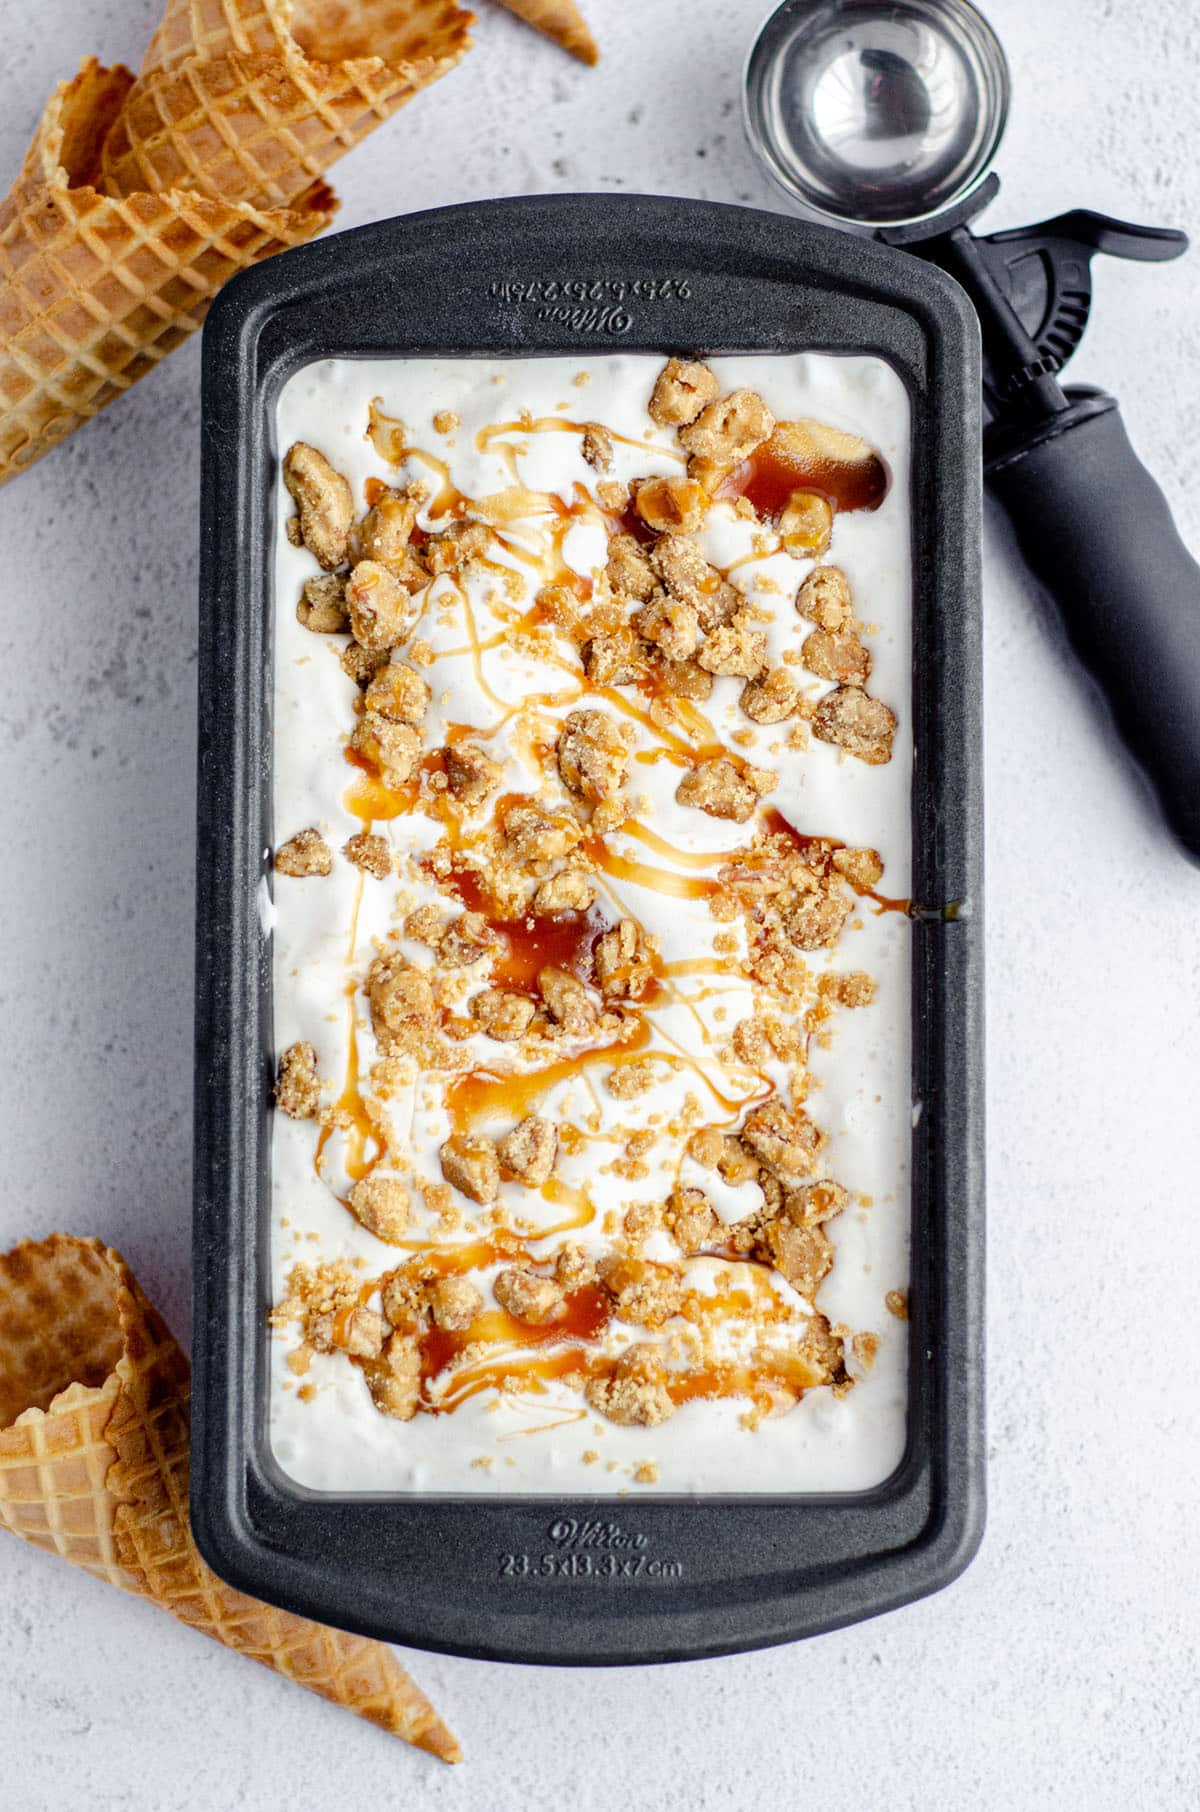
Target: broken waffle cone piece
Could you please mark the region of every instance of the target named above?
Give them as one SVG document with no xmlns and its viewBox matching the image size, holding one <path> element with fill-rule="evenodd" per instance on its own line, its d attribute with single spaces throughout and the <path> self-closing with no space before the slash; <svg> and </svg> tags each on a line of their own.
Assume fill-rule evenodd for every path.
<svg viewBox="0 0 1200 1812">
<path fill-rule="evenodd" d="M 284 206 L 423 88 L 453 68 L 468 47 L 471 15 L 439 0 L 367 0 L 343 20 L 342 9 L 313 1 L 295 12 L 278 0 L 211 3 L 193 0 L 170 9 L 161 30 L 172 29 L 169 43 L 186 52 L 188 36 L 204 50 L 152 62 L 139 76 L 107 133 L 101 155 L 101 189 L 110 197 L 181 187 L 198 194 L 265 207 Z"/>
<path fill-rule="evenodd" d="M 0 1522 L 18 1536 L 168 1610 L 177 1618 L 448 1762 L 461 1759 L 456 1739 L 386 1646 L 267 1606 L 223 1584 L 201 1558 L 191 1534 L 188 1515 L 189 1363 L 117 1252 L 97 1240 L 55 1235 L 0 1256 Z"/>
<path fill-rule="evenodd" d="M 103 67 L 89 57 L 74 80 L 60 85 L 47 107 L 17 182 L 0 208 L 0 484 L 13 477 L 128 388 L 201 324 L 212 297 L 237 270 L 316 235 L 330 220 L 337 203 L 324 183 L 314 183 L 289 207 L 261 211 L 245 202 L 218 200 L 179 189 L 109 198 L 99 192 L 101 147 L 134 82 L 128 69 Z"/>
<path fill-rule="evenodd" d="M 445 0 L 171 0 L 138 75 L 88 59 L 74 80 L 59 87 L 46 110 L 17 182 L 0 209 L 0 484 L 23 470 L 134 382 L 201 323 L 214 294 L 237 270 L 314 236 L 328 224 L 337 205 L 322 173 L 422 88 L 453 67 L 469 46 L 470 13 Z"/>
<path fill-rule="evenodd" d="M 515 15 L 557 43 L 565 50 L 590 66 L 599 62 L 599 50 L 586 22 L 573 0 L 500 0 L 502 4 Z"/>
</svg>

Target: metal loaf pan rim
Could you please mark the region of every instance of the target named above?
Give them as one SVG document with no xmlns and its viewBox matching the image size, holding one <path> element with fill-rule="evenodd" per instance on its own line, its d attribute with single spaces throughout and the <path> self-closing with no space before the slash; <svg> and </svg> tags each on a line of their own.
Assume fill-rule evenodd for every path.
<svg viewBox="0 0 1200 1812">
<path fill-rule="evenodd" d="M 979 377 L 978 324 L 961 290 L 931 266 L 871 242 L 780 215 L 670 197 L 557 195 L 468 204 L 378 223 L 284 254 L 235 278 L 216 299 L 204 334 L 200 616 L 192 1522 L 202 1552 L 231 1584 L 306 1615 L 408 1644 L 484 1658 L 563 1664 L 619 1664 L 714 1655 L 795 1639 L 887 1610 L 944 1586 L 971 1560 L 983 1528 L 983 1158 Z M 292 368 L 319 356 L 588 353 L 607 350 L 702 352 L 817 350 L 879 353 L 901 372 L 913 403 L 914 719 L 914 1030 L 913 1271 L 908 1452 L 896 1475 L 858 1495 L 595 1498 L 368 1497 L 333 1500 L 288 1484 L 265 1446 L 266 1172 L 270 1091 L 269 952 L 253 904 L 270 845 L 269 484 L 273 395 Z M 500 1576 L 502 1555 L 547 1553 L 574 1564 L 545 1578 Z"/>
</svg>

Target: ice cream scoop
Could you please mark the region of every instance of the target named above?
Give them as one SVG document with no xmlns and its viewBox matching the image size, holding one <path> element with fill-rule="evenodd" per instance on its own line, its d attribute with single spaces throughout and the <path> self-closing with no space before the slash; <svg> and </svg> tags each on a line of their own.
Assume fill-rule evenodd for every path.
<svg viewBox="0 0 1200 1812">
<path fill-rule="evenodd" d="M 1151 262 L 1174 258 L 1187 249 L 1186 235 L 1076 210 L 1030 227 L 977 237 L 969 224 L 998 193 L 999 178 L 985 173 L 1004 132 L 1010 81 L 1003 50 L 987 22 L 966 0 L 787 0 L 766 20 L 752 48 L 744 77 L 744 117 L 749 140 L 774 179 L 800 208 L 939 264 L 967 291 L 980 319 L 986 413 L 982 459 L 989 488 L 1010 516 L 1026 562 L 1053 597 L 1076 652 L 1106 698 L 1122 738 L 1156 791 L 1165 817 L 1186 853 L 1200 862 L 1200 569 L 1178 535 L 1166 500 L 1128 441 L 1116 400 L 1098 388 L 1061 386 L 1058 375 L 1084 334 L 1091 300 L 1090 260 L 1096 252 Z"/>
</svg>

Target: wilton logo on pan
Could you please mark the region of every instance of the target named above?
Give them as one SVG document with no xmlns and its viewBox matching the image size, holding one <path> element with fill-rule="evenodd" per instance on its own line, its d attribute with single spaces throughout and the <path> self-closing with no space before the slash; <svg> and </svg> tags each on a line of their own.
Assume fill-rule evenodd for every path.
<svg viewBox="0 0 1200 1812">
<path fill-rule="evenodd" d="M 602 277 L 492 281 L 488 293 L 492 299 L 506 304 L 535 305 L 538 320 L 555 322 L 578 331 L 612 335 L 626 334 L 633 325 L 633 316 L 626 303 L 638 299 L 656 302 L 685 301 L 691 298 L 691 285 L 687 277 L 663 276 L 643 278 L 606 278 Z"/>
<path fill-rule="evenodd" d="M 578 1549 L 587 1548 L 613 1549 L 624 1548 L 643 1549 L 647 1544 L 647 1537 L 640 1533 L 625 1533 L 618 1524 L 587 1520 L 581 1522 L 569 1518 L 553 1520 L 548 1527 L 548 1536 L 558 1547 Z"/>
<path fill-rule="evenodd" d="M 524 1552 L 502 1554 L 498 1558 L 498 1575 L 505 1579 L 543 1585 L 567 1580 L 597 1587 L 656 1582 L 676 1583 L 683 1578 L 684 1564 L 680 1558 L 651 1558 L 647 1551 L 649 1539 L 644 1533 L 625 1530 L 618 1523 L 595 1519 L 554 1518 L 546 1527 L 552 1550 L 540 1555 Z"/>
</svg>

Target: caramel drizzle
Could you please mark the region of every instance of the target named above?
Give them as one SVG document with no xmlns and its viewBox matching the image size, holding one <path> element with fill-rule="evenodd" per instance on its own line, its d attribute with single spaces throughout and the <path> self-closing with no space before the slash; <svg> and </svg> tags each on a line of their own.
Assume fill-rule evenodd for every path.
<svg viewBox="0 0 1200 1812">
<path fill-rule="evenodd" d="M 504 437 L 512 435 L 526 436 L 547 433 L 572 433 L 582 438 L 591 424 L 559 416 L 545 416 L 489 424 L 475 433 L 475 444 L 478 451 L 497 455 L 512 474 L 515 482 L 519 482 L 517 460 L 528 452 L 527 447 L 511 445 Z M 650 451 L 656 456 L 666 457 L 685 467 L 688 456 L 678 449 L 629 437 L 608 428 L 609 438 L 615 443 L 631 447 L 644 456 Z"/>
<path fill-rule="evenodd" d="M 562 1083 L 580 1078 L 586 1070 L 598 1064 L 618 1065 L 631 1062 L 646 1049 L 650 1039 L 650 1026 L 639 1017 L 633 1037 L 621 1044 L 593 1047 L 527 1072 L 474 1069 L 454 1078 L 447 1086 L 446 1104 L 455 1131 L 466 1132 L 479 1123 L 495 1118 L 521 1119 L 529 1114 L 537 1103 Z"/>
<path fill-rule="evenodd" d="M 617 687 L 585 687 L 576 658 L 564 659 L 552 646 L 557 619 L 538 601 L 522 612 L 488 600 L 498 631 L 481 638 L 473 605 L 460 580 L 444 575 L 460 606 L 468 640 L 461 646 L 441 649 L 435 659 L 469 655 L 477 688 L 498 714 L 492 726 L 450 725 L 446 741 L 492 740 L 517 719 L 531 751 L 553 739 L 553 726 L 537 711 L 573 703 L 588 690 L 655 737 L 655 746 L 635 753 L 641 763 L 668 761 L 683 768 L 722 755 L 741 770 L 747 764 L 692 701 L 670 694 L 649 673 L 638 683 L 641 705 Z M 478 451 L 498 454 L 513 482 L 510 489 L 473 501 L 453 485 L 448 462 L 422 448 L 407 446 L 404 424 L 372 403 L 368 439 L 391 465 L 415 461 L 438 481 L 427 511 L 435 523 L 468 514 L 490 521 L 508 557 L 546 584 L 566 585 L 584 603 L 593 586 L 568 566 L 562 549 L 577 522 L 598 519 L 640 534 L 642 525 L 612 518 L 576 483 L 570 500 L 526 488 L 518 464 L 528 449 L 504 436 L 585 432 L 589 424 L 553 417 L 490 424 L 474 437 Z M 421 1338 L 423 1412 L 446 1414 L 483 1390 L 543 1394 L 551 1381 L 569 1377 L 575 1382 L 610 1374 L 616 1361 L 596 1354 L 593 1344 L 610 1320 L 612 1304 L 598 1285 L 568 1294 L 564 1316 L 540 1330 L 517 1322 L 502 1309 L 486 1310 L 462 1334 L 431 1328 Z M 590 1070 L 649 1060 L 696 1076 L 713 1098 L 715 1126 L 734 1126 L 747 1106 L 772 1094 L 771 1079 L 754 1069 L 751 1092 L 741 1097 L 719 1089 L 709 1066 L 693 1057 L 656 1021 L 651 1031 L 646 1004 L 626 1009 L 633 1036 L 521 1073 L 480 1067 L 452 1078 L 445 1099 L 456 1131 L 496 1117 L 520 1118 L 563 1082 L 579 1080 L 595 1095 Z M 537 1262 L 529 1247 L 589 1226 L 597 1213 L 589 1192 L 554 1177 L 539 1189 L 542 1200 L 567 1212 L 552 1224 L 525 1223 L 526 1245 L 512 1233 L 456 1246 L 431 1247 L 426 1238 L 400 1242 L 427 1275 L 457 1275 L 502 1261 Z M 682 851 L 645 826 L 628 819 L 619 832 L 674 866 L 663 867 L 615 852 L 603 837 L 585 836 L 584 848 L 599 874 L 670 897 L 702 900 L 720 889 L 710 870 L 740 854 L 744 846 L 706 854 Z M 746 1396 L 765 1414 L 787 1408 L 822 1377 L 796 1353 L 759 1353 L 757 1363 L 713 1361 L 667 1377 L 674 1403 L 709 1397 Z M 367 760 L 348 748 L 345 757 L 360 773 L 343 798 L 345 807 L 369 829 L 420 807 L 439 816 L 461 848 L 461 819 L 444 794 L 426 785 L 443 757 L 426 755 L 413 781 L 390 789 Z M 536 658 L 571 675 L 572 690 L 505 701 L 487 681 L 482 657 L 521 634 L 549 630 Z M 803 1323 L 743 1258 L 736 1260 L 751 1285 L 712 1294 L 688 1293 L 679 1313 L 699 1328 L 735 1318 L 756 1324 Z M 385 1140 L 361 1094 L 354 982 L 350 980 L 347 1072 L 333 1122 L 348 1122 L 347 1173 L 356 1181 L 369 1174 L 384 1154 Z M 689 1009 L 705 1047 L 714 1041 L 695 1003 L 720 990 L 706 987 L 690 998 L 673 984 L 690 976 L 741 975 L 740 966 L 714 956 L 671 963 L 662 968 L 662 996 Z M 766 493 L 779 476 L 759 464 L 733 473 L 717 496 L 761 495 L 768 518 L 775 503 Z M 503 526 L 523 516 L 546 520 L 543 549 L 527 547 Z M 824 840 L 806 837 L 770 808 L 759 817 L 806 852 Z M 910 911 L 910 903 L 855 887 L 878 911 Z M 359 875 L 346 962 L 354 962 L 363 878 Z M 447 593 L 434 582 L 426 590 L 418 620 Z M 327 1124 L 317 1137 L 317 1172 L 333 1128 Z M 574 1142 L 617 1139 L 568 1127 Z M 644 452 L 647 444 L 613 433 L 611 438 Z M 876 507 L 879 502 L 845 498 L 841 507 Z M 359 1296 L 364 1303 L 379 1285 L 368 1282 Z M 384 488 L 369 480 L 368 503 Z M 433 1397 L 432 1386 L 445 1375 L 448 1386 Z M 726 570 L 763 558 L 757 551 Z M 504 577 L 514 568 L 488 561 Z"/>
<path fill-rule="evenodd" d="M 538 1327 L 519 1322 L 502 1308 L 484 1309 L 465 1330 L 424 1329 L 418 1337 L 420 1360 L 419 1412 L 430 1415 L 449 1414 L 483 1391 L 525 1396 L 544 1395 L 549 1384 L 567 1378 L 578 1383 L 611 1375 L 617 1360 L 597 1353 L 595 1344 L 613 1317 L 613 1302 L 601 1285 L 589 1284 L 567 1293 L 557 1319 Z M 754 1362 L 711 1359 L 665 1376 L 667 1392 L 676 1405 L 703 1398 L 747 1396 L 767 1414 L 790 1408 L 803 1392 L 822 1381 L 820 1373 L 797 1352 L 759 1347 Z M 713 1292 L 687 1291 L 677 1313 L 697 1334 L 703 1349 L 708 1331 L 730 1321 L 753 1322 L 757 1330 L 803 1330 L 808 1320 L 780 1298 L 751 1264 L 739 1263 L 740 1278 Z M 507 1245 L 482 1243 L 418 1260 L 422 1276 L 455 1275 L 523 1255 Z M 351 1309 L 346 1308 L 334 1323 L 334 1343 L 344 1346 Z M 359 1301 L 367 1302 L 379 1283 L 364 1284 Z"/>
<path fill-rule="evenodd" d="M 386 1141 L 360 1091 L 360 1063 L 355 1002 L 358 986 L 350 979 L 344 989 L 348 1005 L 348 1048 L 346 1072 L 342 1091 L 335 1105 L 333 1118 L 320 1128 L 314 1156 L 314 1171 L 323 1181 L 321 1165 L 323 1154 L 334 1130 L 346 1130 L 347 1136 L 346 1172 L 355 1184 L 370 1175 L 383 1157 Z M 374 1146 L 373 1154 L 367 1155 L 368 1142 Z"/>
<path fill-rule="evenodd" d="M 616 879 L 630 882 L 661 895 L 691 900 L 709 898 L 719 890 L 719 883 L 711 879 L 677 874 L 619 854 L 605 844 L 599 851 L 590 839 L 587 844 L 588 851 L 604 874 Z"/>
</svg>

